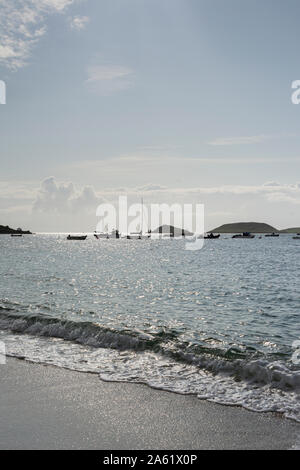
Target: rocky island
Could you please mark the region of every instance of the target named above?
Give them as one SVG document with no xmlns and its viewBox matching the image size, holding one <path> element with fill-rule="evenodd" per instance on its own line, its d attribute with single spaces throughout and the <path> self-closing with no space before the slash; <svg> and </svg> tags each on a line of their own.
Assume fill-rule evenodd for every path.
<svg viewBox="0 0 300 470">
<path fill-rule="evenodd" d="M 6 226 L 0 225 L 0 235 L 5 234 L 20 234 L 24 235 L 28 234 L 32 234 L 32 232 L 28 231 L 23 231 L 21 228 L 13 229 L 8 226 Z"/>
</svg>

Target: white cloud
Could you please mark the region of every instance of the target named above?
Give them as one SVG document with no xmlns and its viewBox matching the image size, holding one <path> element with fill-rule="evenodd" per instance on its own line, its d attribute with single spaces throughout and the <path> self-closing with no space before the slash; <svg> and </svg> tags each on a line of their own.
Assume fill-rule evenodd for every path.
<svg viewBox="0 0 300 470">
<path fill-rule="evenodd" d="M 152 182 L 157 185 L 171 187 L 218 186 L 222 184 L 223 179 L 219 174 L 228 173 L 228 168 L 231 164 L 233 171 L 231 179 L 234 183 L 234 175 L 236 171 L 235 165 L 247 167 L 247 162 L 252 164 L 254 160 L 260 163 L 267 163 L 270 168 L 270 172 L 272 176 L 272 166 L 275 161 L 289 163 L 295 161 L 289 158 L 245 157 L 225 157 L 217 158 L 197 157 L 193 158 L 186 156 L 175 155 L 158 152 L 153 153 L 145 151 L 134 152 L 107 158 L 100 148 L 97 151 L 99 157 L 92 160 L 80 160 L 67 165 L 63 162 L 56 170 L 59 177 L 63 178 L 68 177 L 75 181 L 88 181 L 96 187 L 121 187 L 125 185 L 131 187 L 140 187 Z M 215 166 L 220 170 L 216 178 Z"/>
<path fill-rule="evenodd" d="M 137 188 L 137 191 L 143 192 L 158 191 L 167 190 L 167 187 L 155 184 L 150 183 L 141 187 Z"/>
<path fill-rule="evenodd" d="M 281 184 L 277 182 L 273 181 L 269 181 L 271 182 L 265 182 L 263 186 L 268 187 L 276 187 L 281 186 Z"/>
<path fill-rule="evenodd" d="M 151 183 L 143 186 L 102 188 L 98 186 L 77 186 L 71 182 L 67 183 L 59 181 L 52 177 L 48 177 L 39 185 L 35 182 L 0 182 L 0 217 L 1 223 L 6 225 L 27 227 L 35 231 L 94 231 L 97 223 L 96 210 L 98 205 L 103 202 L 109 202 L 117 205 L 119 195 L 127 195 L 129 204 L 139 202 L 142 195 L 146 206 L 152 203 L 205 204 L 206 225 L 208 229 L 227 223 L 239 221 L 261 221 L 269 223 L 278 228 L 283 228 L 299 225 L 300 183 L 290 184 L 283 184 L 277 183 L 273 185 L 269 183 L 260 185 L 225 185 L 209 187 L 179 187 L 168 188 L 159 184 Z"/>
<path fill-rule="evenodd" d="M 76 16 L 69 19 L 71 29 L 73 29 L 79 31 L 85 29 L 90 20 L 90 18 L 86 16 Z"/>
<path fill-rule="evenodd" d="M 32 52 L 33 48 L 46 31 L 45 20 L 48 15 L 55 13 L 60 13 L 77 0 L 0 0 L 0 26 L 1 34 L 0 57 L 0 63 L 11 69 L 17 69 L 25 66 Z"/>
<path fill-rule="evenodd" d="M 49 212 L 66 213 L 80 210 L 91 211 L 95 213 L 97 206 L 103 200 L 96 196 L 94 189 L 90 186 L 86 186 L 79 191 L 75 189 L 73 183 L 57 183 L 54 177 L 49 177 L 42 181 L 41 186 L 37 193 L 36 198 L 33 204 L 33 211 L 51 213 Z"/>
<path fill-rule="evenodd" d="M 131 87 L 133 83 L 134 72 L 131 68 L 123 66 L 113 65 L 96 65 L 88 67 L 87 72 L 88 77 L 86 82 L 92 91 L 97 92 L 103 95 L 109 95 L 115 92 L 120 91 L 127 89 Z"/>
<path fill-rule="evenodd" d="M 275 136 L 269 135 L 265 135 L 261 134 L 263 135 L 250 136 L 230 137 L 222 138 L 218 138 L 214 140 L 209 142 L 209 145 L 218 146 L 244 145 L 255 144 L 264 142 L 273 138 Z"/>
<path fill-rule="evenodd" d="M 283 191 L 279 192 L 273 192 L 269 194 L 266 195 L 268 201 L 274 203 L 278 203 L 282 202 L 283 203 L 287 203 L 295 205 L 300 205 L 300 194 L 293 192 L 293 195 Z"/>
</svg>

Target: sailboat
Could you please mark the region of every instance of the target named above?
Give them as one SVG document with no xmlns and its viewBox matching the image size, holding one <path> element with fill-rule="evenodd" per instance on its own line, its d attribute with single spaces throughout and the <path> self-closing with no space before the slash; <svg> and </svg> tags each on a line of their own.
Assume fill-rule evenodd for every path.
<svg viewBox="0 0 300 470">
<path fill-rule="evenodd" d="M 125 237 L 128 239 L 138 240 L 149 239 L 151 236 L 151 232 L 147 231 L 149 232 L 146 234 L 143 233 L 143 224 L 144 218 L 143 220 L 144 215 L 143 204 L 143 198 L 141 198 L 142 211 L 141 212 L 141 224 L 140 226 L 141 230 L 136 232 L 132 232 Z"/>
<path fill-rule="evenodd" d="M 104 228 L 104 232 L 94 232 L 94 236 L 97 240 L 104 239 L 110 239 L 110 238 L 114 239 L 118 239 L 120 238 L 120 234 L 118 229 L 113 229 L 110 233 L 107 224 Z"/>
</svg>

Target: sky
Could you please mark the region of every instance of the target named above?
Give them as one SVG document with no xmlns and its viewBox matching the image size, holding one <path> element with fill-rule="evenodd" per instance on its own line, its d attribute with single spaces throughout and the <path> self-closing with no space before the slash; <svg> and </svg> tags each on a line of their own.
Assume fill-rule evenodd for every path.
<svg viewBox="0 0 300 470">
<path fill-rule="evenodd" d="M 40 231 L 93 231 L 97 223 L 96 208 L 102 202 L 116 202 L 119 195 L 128 195 L 130 202 L 161 203 L 205 203 L 206 228 L 211 229 L 224 223 L 247 221 L 267 222 L 278 228 L 300 226 L 300 106 L 292 103 L 292 82 L 300 79 L 299 36 L 300 3 L 296 0 L 91 0 L 0 0 L 0 79 L 6 83 L 6 105 L 0 105 L 0 223 Z"/>
</svg>

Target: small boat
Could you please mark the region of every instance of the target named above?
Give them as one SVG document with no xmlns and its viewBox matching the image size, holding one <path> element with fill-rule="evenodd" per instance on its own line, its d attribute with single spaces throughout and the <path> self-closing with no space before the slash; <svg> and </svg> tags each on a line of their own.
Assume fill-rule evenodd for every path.
<svg viewBox="0 0 300 470">
<path fill-rule="evenodd" d="M 88 235 L 80 236 L 68 235 L 67 238 L 67 240 L 86 240 L 87 236 Z"/>
<path fill-rule="evenodd" d="M 22 234 L 20 233 L 15 233 L 11 234 L 11 237 L 22 237 Z"/>
<path fill-rule="evenodd" d="M 107 232 L 102 232 L 100 233 L 94 232 L 94 237 L 99 240 L 102 239 L 118 239 L 120 238 L 120 234 L 119 230 L 113 230 L 111 233 Z"/>
<path fill-rule="evenodd" d="M 143 240 L 151 238 L 151 230 L 148 230 L 148 233 L 143 233 L 144 219 L 144 208 L 143 197 L 141 200 L 141 209 L 142 207 L 141 214 L 141 218 L 140 225 L 136 227 L 137 232 L 131 232 L 123 237 L 129 240 Z"/>
<path fill-rule="evenodd" d="M 297 233 L 297 236 L 294 236 L 293 239 L 296 240 L 300 240 L 300 234 L 298 235 Z"/>
<path fill-rule="evenodd" d="M 272 232 L 274 233 L 266 234 L 265 237 L 279 237 L 279 233 Z"/>
<path fill-rule="evenodd" d="M 125 239 L 126 238 L 132 240 L 142 240 L 151 238 L 151 234 L 144 234 L 141 232 L 131 232 L 130 234 L 126 235 Z"/>
<path fill-rule="evenodd" d="M 109 239 L 109 234 L 107 233 L 94 233 L 94 237 L 98 240 L 103 239 Z"/>
<path fill-rule="evenodd" d="M 251 239 L 255 238 L 255 235 L 253 235 L 249 232 L 244 232 L 241 234 L 237 234 L 232 236 L 232 238 L 237 238 L 241 239 L 239 238 L 245 239 L 243 238 Z"/>
<path fill-rule="evenodd" d="M 218 239 L 220 238 L 220 234 L 213 235 L 215 234 L 211 233 L 208 233 L 205 237 L 204 235 L 204 239 Z"/>
</svg>

